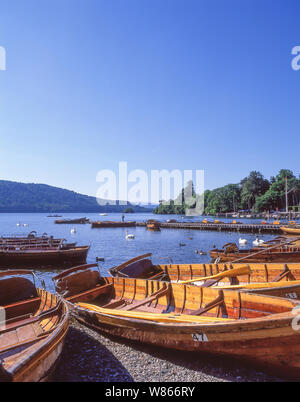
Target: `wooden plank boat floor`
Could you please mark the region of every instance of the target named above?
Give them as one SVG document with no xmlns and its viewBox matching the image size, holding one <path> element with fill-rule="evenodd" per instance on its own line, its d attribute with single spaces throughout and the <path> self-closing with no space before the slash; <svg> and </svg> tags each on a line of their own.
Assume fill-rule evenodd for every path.
<svg viewBox="0 0 300 402">
<path fill-rule="evenodd" d="M 137 302 L 139 301 L 135 301 L 131 303 L 129 300 L 111 299 L 109 303 L 110 304 L 104 304 L 96 300 L 91 303 L 93 305 L 97 307 L 104 308 L 112 308 L 115 310 L 120 310 L 124 311 L 128 306 L 133 306 L 139 303 Z M 156 306 L 156 307 L 144 305 L 145 306 L 138 307 L 133 310 L 134 311 L 144 312 L 155 313 L 162 313 L 165 309 L 165 307 L 161 306 L 162 307 Z"/>
<path fill-rule="evenodd" d="M 16 328 L 15 330 L 11 330 L 1 335 L 0 336 L 1 349 L 13 347 L 15 344 L 17 348 L 20 342 L 25 342 L 28 340 L 37 339 L 43 332 L 41 325 L 37 322 L 29 324 Z"/>
<path fill-rule="evenodd" d="M 21 361 L 28 356 L 28 354 L 35 351 L 39 344 L 43 342 L 43 340 L 36 340 L 31 346 L 25 345 L 19 347 L 15 349 L 8 351 L 2 355 L 3 362 L 5 367 L 10 370 L 14 368 L 13 367 L 18 365 L 20 361 Z"/>
</svg>

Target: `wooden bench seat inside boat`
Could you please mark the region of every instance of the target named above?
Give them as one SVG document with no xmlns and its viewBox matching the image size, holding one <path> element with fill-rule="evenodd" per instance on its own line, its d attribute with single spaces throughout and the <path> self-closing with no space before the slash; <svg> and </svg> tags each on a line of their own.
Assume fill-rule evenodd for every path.
<svg viewBox="0 0 300 402">
<path fill-rule="evenodd" d="M 32 314 L 32 312 L 37 310 L 40 305 L 40 298 L 38 294 L 34 284 L 28 279 L 23 277 L 9 277 L 1 279 L 0 284 L 0 307 L 5 309 L 6 320 L 10 320 L 14 318 L 28 314 Z"/>
<path fill-rule="evenodd" d="M 9 270 L 0 273 L 0 308 L 1 312 L 0 333 L 0 381 L 15 381 L 19 382 L 28 381 L 42 381 L 48 379 L 52 373 L 61 351 L 68 328 L 68 308 L 62 299 L 44 289 L 35 288 L 35 276 L 33 272 L 25 270 Z M 32 277 L 33 281 L 27 280 L 27 274 Z"/>
<path fill-rule="evenodd" d="M 108 294 L 110 293 L 112 289 L 112 285 L 111 284 L 107 284 L 102 286 L 98 285 L 94 288 L 87 291 L 82 292 L 73 296 L 69 296 L 68 299 L 68 300 L 73 302 L 77 300 L 78 299 L 82 300 L 83 299 L 88 300 L 91 298 L 95 298 L 95 294 L 97 298 L 98 297 L 101 295 Z"/>
<path fill-rule="evenodd" d="M 32 314 L 33 311 L 37 311 L 41 301 L 40 297 L 35 297 L 30 299 L 7 305 L 1 306 L 1 307 L 5 309 L 6 314 L 6 318 L 7 320 L 18 319 L 18 317 L 23 316 L 28 314 Z"/>
<path fill-rule="evenodd" d="M 95 288 L 100 282 L 100 275 L 98 271 L 84 271 L 80 272 L 76 272 L 73 276 L 71 273 L 66 279 L 64 278 L 58 279 L 56 286 L 59 290 L 60 294 L 64 295 L 65 298 L 70 297 L 73 295 L 81 293 L 89 289 Z"/>
<path fill-rule="evenodd" d="M 44 332 L 39 322 L 35 322 L 33 323 L 29 323 L 19 327 L 15 329 L 11 329 L 5 332 L 0 335 L 1 346 L 0 351 L 5 350 L 12 347 L 18 346 L 22 343 L 29 340 L 33 341 L 38 337 Z"/>
<path fill-rule="evenodd" d="M 153 265 L 151 260 L 149 259 L 143 259 L 145 260 L 138 261 L 131 264 L 130 264 L 122 269 L 121 274 L 126 276 L 133 277 L 144 277 L 147 273 L 148 275 L 151 270 L 153 270 Z"/>
<path fill-rule="evenodd" d="M 0 281 L 0 305 L 6 304 L 6 305 L 27 299 L 33 298 L 38 296 L 35 286 L 31 281 L 26 278 L 20 277 L 8 277 Z"/>
</svg>

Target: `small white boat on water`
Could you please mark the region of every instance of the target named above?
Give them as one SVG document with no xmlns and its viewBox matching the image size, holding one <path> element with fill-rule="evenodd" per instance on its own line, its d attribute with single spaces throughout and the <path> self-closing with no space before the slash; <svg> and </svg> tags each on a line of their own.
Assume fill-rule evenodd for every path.
<svg viewBox="0 0 300 402">
<path fill-rule="evenodd" d="M 101 213 L 98 215 L 103 216 L 107 216 L 107 213 Z"/>
<path fill-rule="evenodd" d="M 247 239 L 245 239 L 239 238 L 239 244 L 243 245 L 247 244 Z"/>
</svg>

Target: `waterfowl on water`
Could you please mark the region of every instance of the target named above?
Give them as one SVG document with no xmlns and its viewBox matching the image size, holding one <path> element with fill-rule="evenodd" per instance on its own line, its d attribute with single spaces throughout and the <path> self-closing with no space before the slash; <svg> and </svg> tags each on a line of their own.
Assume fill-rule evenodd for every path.
<svg viewBox="0 0 300 402">
<path fill-rule="evenodd" d="M 128 234 L 128 232 L 126 229 L 126 239 L 134 239 L 135 237 L 135 235 L 133 234 Z"/>
<path fill-rule="evenodd" d="M 239 244 L 247 244 L 247 239 L 245 239 L 239 238 Z"/>
<path fill-rule="evenodd" d="M 256 240 L 253 241 L 253 245 L 257 245 L 256 246 L 260 245 L 264 243 L 264 240 L 260 239 L 257 237 Z"/>
</svg>

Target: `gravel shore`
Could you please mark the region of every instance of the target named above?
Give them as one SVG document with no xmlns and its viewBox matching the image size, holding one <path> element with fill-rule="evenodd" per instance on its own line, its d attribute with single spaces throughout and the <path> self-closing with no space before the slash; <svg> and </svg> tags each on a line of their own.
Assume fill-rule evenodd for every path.
<svg viewBox="0 0 300 402">
<path fill-rule="evenodd" d="M 238 382 L 253 381 L 257 382 L 274 381 L 281 381 L 281 379 L 242 365 L 240 361 L 205 355 L 164 349 L 136 343 L 118 338 L 104 336 L 100 333 L 83 326 L 71 317 L 70 327 L 63 353 L 54 375 L 53 381 L 76 382 L 88 381 L 93 382 L 150 382 L 154 381 L 163 382 Z"/>
</svg>

